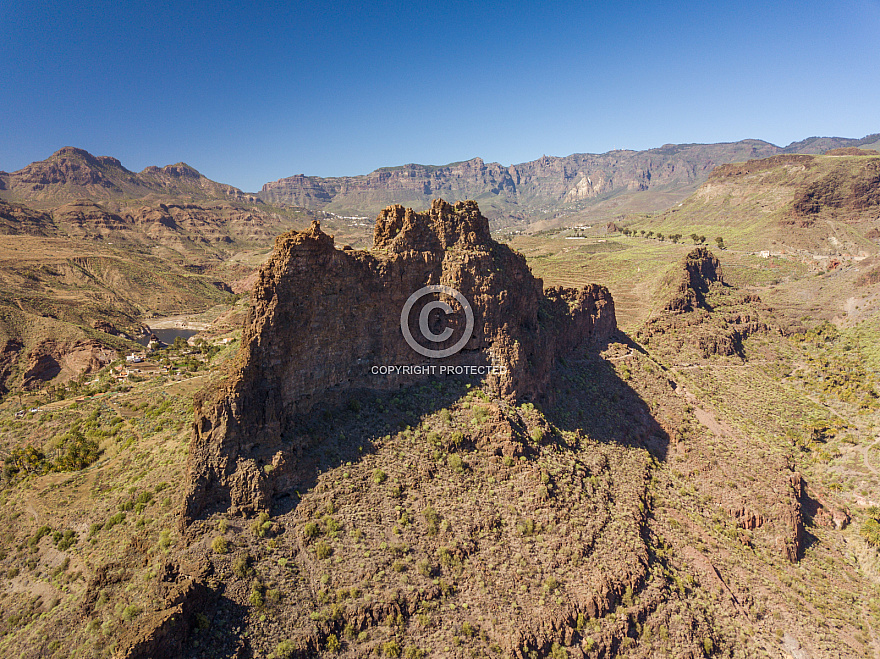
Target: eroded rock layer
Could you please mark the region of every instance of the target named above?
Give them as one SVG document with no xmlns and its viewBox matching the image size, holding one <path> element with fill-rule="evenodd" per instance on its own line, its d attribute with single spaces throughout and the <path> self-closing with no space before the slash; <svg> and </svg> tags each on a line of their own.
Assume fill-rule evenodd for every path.
<svg viewBox="0 0 880 659">
<path fill-rule="evenodd" d="M 281 235 L 255 286 L 240 352 L 222 383 L 197 397 L 189 469 L 189 491 L 185 505 L 184 525 L 213 508 L 249 512 L 268 508 L 274 493 L 289 486 L 296 471 L 296 452 L 302 445 L 294 430 L 294 419 L 318 404 L 334 405 L 367 391 L 396 389 L 437 374 L 428 372 L 376 374 L 382 366 L 495 366 L 495 372 L 485 376 L 487 384 L 501 397 L 527 399 L 539 396 L 556 358 L 577 348 L 610 336 L 616 328 L 613 300 L 606 288 L 593 284 L 580 290 L 544 287 L 531 273 L 523 256 L 491 239 L 487 220 L 473 201 L 448 204 L 437 199 L 425 214 L 394 205 L 381 212 L 377 220 L 372 251 L 340 250 L 315 222 L 309 230 Z M 411 294 L 428 285 L 445 285 L 460 291 L 473 309 L 474 325 L 471 337 L 458 353 L 438 360 L 417 354 L 401 334 L 401 312 Z M 462 336 L 464 328 L 449 318 L 453 336 L 431 348 L 449 348 Z M 408 320 L 413 335 L 418 335 L 418 312 Z"/>
</svg>

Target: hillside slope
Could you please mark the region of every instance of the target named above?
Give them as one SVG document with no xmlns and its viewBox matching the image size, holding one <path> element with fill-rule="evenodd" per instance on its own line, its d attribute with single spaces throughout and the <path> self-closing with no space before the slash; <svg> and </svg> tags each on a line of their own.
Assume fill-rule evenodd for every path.
<svg viewBox="0 0 880 659">
<path fill-rule="evenodd" d="M 677 233 L 686 236 L 696 233 L 714 238 L 719 236 L 739 250 L 768 251 L 809 260 L 836 258 L 842 260 L 860 259 L 876 254 L 880 245 L 880 157 L 864 150 L 864 155 L 784 155 L 718 167 L 694 194 L 676 207 L 635 222 L 631 228 L 649 229 L 667 236 Z"/>
</svg>

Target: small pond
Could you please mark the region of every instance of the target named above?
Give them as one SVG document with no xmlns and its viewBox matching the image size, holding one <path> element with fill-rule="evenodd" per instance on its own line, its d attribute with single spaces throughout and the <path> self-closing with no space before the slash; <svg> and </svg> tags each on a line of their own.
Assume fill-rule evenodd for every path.
<svg viewBox="0 0 880 659">
<path fill-rule="evenodd" d="M 169 329 L 153 329 L 152 332 L 159 340 L 167 344 L 173 344 L 177 337 L 181 337 L 186 340 L 200 331 L 195 329 L 173 328 Z M 150 340 L 150 335 L 137 337 L 137 342 L 146 347 Z"/>
</svg>

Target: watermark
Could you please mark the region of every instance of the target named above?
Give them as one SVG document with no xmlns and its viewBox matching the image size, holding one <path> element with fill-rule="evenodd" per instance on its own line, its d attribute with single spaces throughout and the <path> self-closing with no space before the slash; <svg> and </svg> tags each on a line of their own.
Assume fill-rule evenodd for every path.
<svg viewBox="0 0 880 659">
<path fill-rule="evenodd" d="M 472 309 L 466 298 L 458 291 L 451 287 L 443 285 L 430 285 L 422 288 L 413 293 L 407 300 L 401 312 L 401 330 L 408 345 L 416 352 L 424 356 L 434 359 L 438 359 L 448 357 L 457 353 L 464 347 L 472 335 L 474 327 L 474 317 Z M 417 342 L 410 331 L 409 316 L 414 305 L 422 298 L 432 293 L 442 293 L 453 298 L 457 301 L 465 315 L 465 328 L 463 334 L 455 344 L 445 349 L 434 349 L 423 346 Z M 429 314 L 435 310 L 441 310 L 447 315 L 455 314 L 455 310 L 446 302 L 435 300 L 424 305 L 419 313 L 419 331 L 425 339 L 433 343 L 439 343 L 449 340 L 453 334 L 452 328 L 447 326 L 444 330 L 438 333 L 433 332 L 429 325 Z"/>
<path fill-rule="evenodd" d="M 484 365 L 443 365 L 421 364 L 413 364 L 409 365 L 375 365 L 370 368 L 373 375 L 461 375 L 469 376 L 490 375 L 503 375 L 507 373 L 507 368 L 504 364 Z"/>
</svg>

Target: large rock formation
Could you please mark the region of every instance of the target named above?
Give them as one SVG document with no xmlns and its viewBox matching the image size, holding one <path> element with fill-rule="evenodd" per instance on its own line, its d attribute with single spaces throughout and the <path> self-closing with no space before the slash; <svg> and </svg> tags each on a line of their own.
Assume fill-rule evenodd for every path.
<svg viewBox="0 0 880 659">
<path fill-rule="evenodd" d="M 189 467 L 189 489 L 184 512 L 185 524 L 214 506 L 247 512 L 267 508 L 274 492 L 287 486 L 296 470 L 294 454 L 300 443 L 293 430 L 294 420 L 317 404 L 336 405 L 367 390 L 393 389 L 438 376 L 440 367 L 479 367 L 487 385 L 500 397 L 530 399 L 541 393 L 556 357 L 587 343 L 607 337 L 616 329 L 613 301 L 606 288 L 592 284 L 580 290 L 552 288 L 544 291 L 521 255 L 491 239 L 488 224 L 474 201 L 460 202 L 453 207 L 438 198 L 424 214 L 395 205 L 383 210 L 376 221 L 373 250 L 336 249 L 333 238 L 322 232 L 317 222 L 307 231 L 279 236 L 272 256 L 262 270 L 252 293 L 252 304 L 239 353 L 222 382 L 198 396 Z M 429 285 L 446 285 L 460 292 L 473 310 L 473 332 L 459 352 L 439 360 L 417 354 L 402 336 L 401 313 L 410 295 Z M 461 308 L 449 320 L 450 337 L 431 348 L 448 349 L 464 335 Z M 406 318 L 412 335 L 419 336 L 419 312 Z M 385 366 L 417 367 L 383 375 L 377 372 Z M 431 332 L 442 334 L 442 323 L 428 315 Z"/>
<path fill-rule="evenodd" d="M 691 311 L 706 305 L 705 297 L 712 285 L 723 284 L 723 277 L 720 262 L 711 251 L 704 247 L 698 247 L 693 250 L 683 259 L 682 266 L 671 271 L 664 282 L 664 287 L 669 290 L 665 311 Z"/>
</svg>

